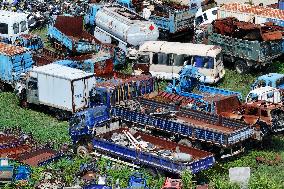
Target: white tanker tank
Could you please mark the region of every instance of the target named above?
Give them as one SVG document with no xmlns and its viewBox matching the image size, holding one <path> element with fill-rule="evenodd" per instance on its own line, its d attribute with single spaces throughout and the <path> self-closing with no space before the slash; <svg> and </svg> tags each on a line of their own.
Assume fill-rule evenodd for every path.
<svg viewBox="0 0 284 189">
<path fill-rule="evenodd" d="M 141 44 L 146 41 L 154 41 L 158 39 L 159 35 L 159 31 L 157 26 L 152 22 L 146 20 L 137 14 L 117 5 L 113 5 L 109 6 L 104 6 L 98 10 L 97 10 L 95 18 L 95 22 L 96 26 L 100 29 L 129 44 L 129 45 L 136 46 L 142 45 Z"/>
</svg>

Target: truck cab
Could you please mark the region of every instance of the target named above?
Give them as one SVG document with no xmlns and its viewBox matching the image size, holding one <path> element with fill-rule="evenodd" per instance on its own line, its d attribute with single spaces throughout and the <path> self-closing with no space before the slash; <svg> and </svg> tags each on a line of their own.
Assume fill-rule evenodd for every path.
<svg viewBox="0 0 284 189">
<path fill-rule="evenodd" d="M 201 26 L 206 24 L 210 24 L 215 20 L 217 19 L 217 13 L 218 7 L 214 7 L 214 8 L 209 9 L 205 11 L 202 11 L 201 7 L 197 12 L 195 16 L 194 24 L 194 28 L 198 27 L 196 26 Z"/>
<path fill-rule="evenodd" d="M 254 89 L 267 86 L 280 89 L 284 89 L 284 74 L 274 73 L 268 73 L 270 74 L 263 75 L 257 78 L 255 82 L 252 84 L 251 89 Z"/>
<path fill-rule="evenodd" d="M 282 95 L 279 89 L 274 88 L 269 86 L 267 86 L 263 87 L 257 88 L 249 92 L 249 93 L 246 98 L 246 102 L 256 101 L 260 100 L 273 103 L 281 103 L 282 101 Z"/>
<path fill-rule="evenodd" d="M 14 43 L 15 39 L 21 35 L 22 34 L 28 34 L 28 26 L 27 15 L 23 13 L 12 12 L 10 11 L 5 11 L 1 10 L 0 13 L 0 36 L 2 41 L 9 41 L 10 43 Z"/>
</svg>

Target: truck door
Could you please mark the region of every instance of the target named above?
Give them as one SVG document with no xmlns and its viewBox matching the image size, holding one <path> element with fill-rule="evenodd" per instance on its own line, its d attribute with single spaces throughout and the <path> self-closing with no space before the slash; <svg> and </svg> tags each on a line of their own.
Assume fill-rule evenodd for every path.
<svg viewBox="0 0 284 189">
<path fill-rule="evenodd" d="M 35 104 L 39 104 L 38 87 L 38 83 L 37 78 L 31 77 L 27 80 L 27 90 L 26 88 L 27 96 L 27 101 L 30 103 Z"/>
</svg>

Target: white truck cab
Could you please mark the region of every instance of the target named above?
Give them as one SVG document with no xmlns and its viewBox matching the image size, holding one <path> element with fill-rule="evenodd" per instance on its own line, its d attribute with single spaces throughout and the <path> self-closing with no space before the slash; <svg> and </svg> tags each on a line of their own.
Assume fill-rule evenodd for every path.
<svg viewBox="0 0 284 189">
<path fill-rule="evenodd" d="M 281 103 L 282 101 L 282 99 L 280 91 L 281 90 L 268 86 L 264 87 L 262 87 L 254 89 L 255 90 L 250 91 L 246 98 L 246 102 L 256 101 L 257 100 L 261 100 L 274 103 Z"/>
<path fill-rule="evenodd" d="M 17 37 L 21 35 L 22 34 L 28 34 L 28 27 L 27 14 L 14 12 L 10 11 L 6 11 L 0 10 L 0 38 L 9 40 L 10 41 L 13 43 Z"/>
<path fill-rule="evenodd" d="M 198 26 L 209 24 L 211 24 L 215 19 L 216 21 L 217 17 L 218 7 L 214 7 L 214 8 L 209 9 L 205 11 L 202 11 L 202 8 L 198 9 L 198 10 L 195 16 L 194 23 L 194 28 L 196 28 Z"/>
</svg>

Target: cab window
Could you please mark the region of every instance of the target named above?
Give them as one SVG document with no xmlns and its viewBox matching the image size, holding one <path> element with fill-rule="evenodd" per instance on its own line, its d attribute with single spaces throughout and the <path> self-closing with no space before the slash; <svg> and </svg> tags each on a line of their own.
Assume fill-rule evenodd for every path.
<svg viewBox="0 0 284 189">
<path fill-rule="evenodd" d="M 4 23 L 0 23 L 0 33 L 3 34 L 8 34 L 8 24 Z"/>
<path fill-rule="evenodd" d="M 284 77 L 279 79 L 276 81 L 276 87 L 278 87 L 282 85 L 284 85 Z"/>
<path fill-rule="evenodd" d="M 214 58 L 210 57 L 204 57 L 198 56 L 194 56 L 193 66 L 198 67 L 196 68 L 200 68 L 213 69 L 214 67 Z"/>
<path fill-rule="evenodd" d="M 18 34 L 19 32 L 19 24 L 18 23 L 14 23 L 13 26 L 13 28 L 14 34 Z"/>
<path fill-rule="evenodd" d="M 195 20 L 196 24 L 196 26 L 200 25 L 203 21 L 203 17 L 202 16 L 198 16 Z"/>
<path fill-rule="evenodd" d="M 20 22 L 21 32 L 25 32 L 27 29 L 26 25 L 26 21 L 22 21 Z"/>
<path fill-rule="evenodd" d="M 28 89 L 33 90 L 37 90 L 38 88 L 36 78 L 31 78 L 31 79 L 28 83 Z"/>
</svg>

